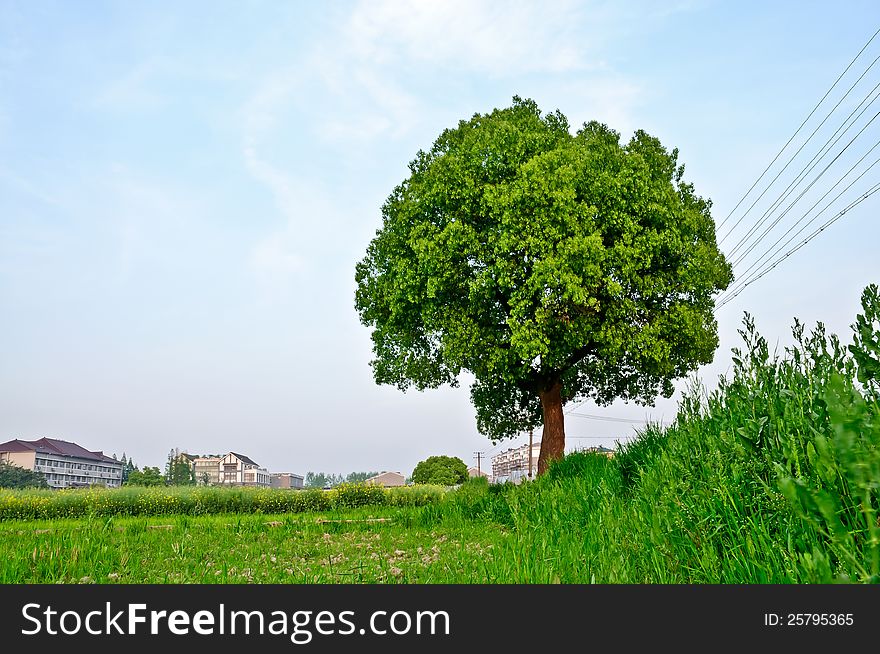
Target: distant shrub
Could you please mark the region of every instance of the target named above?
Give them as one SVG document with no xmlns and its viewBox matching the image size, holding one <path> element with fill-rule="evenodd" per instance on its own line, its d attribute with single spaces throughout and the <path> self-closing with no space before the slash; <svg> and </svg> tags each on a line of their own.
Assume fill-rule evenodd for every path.
<svg viewBox="0 0 880 654">
<path fill-rule="evenodd" d="M 291 499 L 294 500 L 294 512 L 318 512 L 330 510 L 332 507 L 331 499 L 328 493 L 318 488 L 297 491 L 293 493 Z"/>
<path fill-rule="evenodd" d="M 116 489 L 97 488 L 54 490 L 0 490 L 0 520 L 72 518 L 88 516 L 137 516 L 182 515 L 297 513 L 331 510 L 331 499 L 326 492 L 317 489 L 304 491 L 240 487 L 229 488 L 215 487 L 143 487 L 127 486 Z"/>
<path fill-rule="evenodd" d="M 379 506 L 387 504 L 389 499 L 387 491 L 382 487 L 374 484 L 354 483 L 343 482 L 330 491 L 332 498 L 332 502 L 335 508 L 356 508 L 364 506 Z"/>
</svg>

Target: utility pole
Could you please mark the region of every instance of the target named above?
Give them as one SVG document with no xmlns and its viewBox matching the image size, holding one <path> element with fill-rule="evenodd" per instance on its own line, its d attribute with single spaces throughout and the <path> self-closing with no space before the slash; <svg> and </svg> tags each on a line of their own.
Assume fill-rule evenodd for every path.
<svg viewBox="0 0 880 654">
<path fill-rule="evenodd" d="M 528 476 L 531 481 L 533 474 L 532 452 L 533 454 L 533 428 L 530 428 L 529 433 L 529 439 L 528 462 Z"/>
<path fill-rule="evenodd" d="M 481 456 L 485 453 L 481 452 L 474 452 L 475 456 L 476 456 L 477 462 L 478 476 L 482 476 L 481 471 Z"/>
</svg>

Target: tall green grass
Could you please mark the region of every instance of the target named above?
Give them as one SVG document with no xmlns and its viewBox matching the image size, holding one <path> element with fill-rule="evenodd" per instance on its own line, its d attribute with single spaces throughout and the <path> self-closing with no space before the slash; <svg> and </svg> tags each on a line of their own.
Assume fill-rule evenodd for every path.
<svg viewBox="0 0 880 654">
<path fill-rule="evenodd" d="M 877 582 L 880 563 L 877 490 L 880 485 L 880 440 L 876 364 L 880 340 L 875 287 L 866 289 L 856 337 L 847 349 L 820 324 L 809 335 L 797 321 L 793 329 L 795 345 L 774 356 L 747 314 L 741 333 L 745 347 L 734 352 L 734 373 L 709 394 L 695 382 L 683 399 L 672 427 L 649 426 L 611 460 L 599 455 L 574 454 L 553 465 L 544 477 L 520 486 L 485 487 L 470 483 L 437 505 L 423 509 L 424 522 L 477 520 L 509 526 L 512 534 L 486 568 L 494 581 L 538 583 L 596 581 L 618 583 L 795 583 L 845 581 Z"/>
<path fill-rule="evenodd" d="M 877 582 L 880 551 L 877 492 L 880 485 L 880 416 L 877 378 L 880 332 L 876 286 L 867 288 L 863 297 L 864 313 L 857 318 L 858 334 L 848 349 L 820 324 L 808 335 L 797 321 L 793 329 L 795 344 L 780 355 L 772 355 L 748 314 L 741 332 L 745 346 L 734 352 L 734 373 L 709 394 L 695 382 L 682 401 L 674 424 L 666 429 L 651 425 L 609 460 L 600 455 L 577 454 L 566 457 L 535 482 L 503 489 L 497 498 L 486 489 L 480 497 L 472 488 L 466 502 L 454 497 L 430 510 L 457 520 L 464 507 L 475 519 L 494 520 L 512 526 L 515 537 L 504 542 L 505 553 L 492 561 L 494 579 L 521 582 L 704 583 L 795 583 L 844 581 Z"/>
<path fill-rule="evenodd" d="M 71 518 L 93 516 L 131 516 L 298 513 L 357 508 L 364 506 L 419 506 L 436 501 L 446 492 L 444 488 L 430 485 L 387 489 L 366 484 L 343 484 L 329 491 L 316 489 L 290 490 L 244 487 L 126 487 L 114 489 L 35 490 L 0 490 L 0 520 Z"/>
</svg>

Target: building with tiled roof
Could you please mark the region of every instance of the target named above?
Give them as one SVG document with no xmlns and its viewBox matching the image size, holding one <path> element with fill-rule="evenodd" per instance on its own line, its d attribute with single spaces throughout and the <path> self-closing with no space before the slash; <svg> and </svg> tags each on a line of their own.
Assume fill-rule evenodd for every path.
<svg viewBox="0 0 880 654">
<path fill-rule="evenodd" d="M 73 442 L 49 438 L 43 438 L 32 441 L 16 439 L 0 444 L 0 462 L 4 462 L 43 474 L 50 488 L 65 488 L 98 485 L 109 487 L 119 487 L 122 482 L 123 463 L 105 455 L 102 451 L 91 451 Z"/>
<path fill-rule="evenodd" d="M 398 472 L 383 472 L 375 476 L 368 478 L 364 483 L 388 487 L 397 487 L 405 485 L 405 476 Z"/>
<path fill-rule="evenodd" d="M 232 451 L 224 455 L 185 455 L 192 466 L 196 483 L 200 485 L 223 485 L 268 487 L 272 484 L 268 470 L 261 466 L 249 457 Z"/>
</svg>

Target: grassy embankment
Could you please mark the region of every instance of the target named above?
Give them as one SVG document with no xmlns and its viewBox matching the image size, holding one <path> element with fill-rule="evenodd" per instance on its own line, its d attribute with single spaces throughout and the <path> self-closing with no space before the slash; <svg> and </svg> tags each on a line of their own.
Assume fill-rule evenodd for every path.
<svg viewBox="0 0 880 654">
<path fill-rule="evenodd" d="M 177 509 L 134 510 L 141 498 L 119 501 L 141 517 L 108 517 L 100 502 L 85 517 L 39 521 L 13 518 L 8 494 L 0 498 L 0 582 L 360 582 L 449 583 L 745 583 L 880 582 L 880 530 L 877 494 L 880 483 L 879 349 L 862 336 L 851 352 L 819 327 L 807 336 L 795 325 L 796 345 L 775 357 L 747 319 L 744 331 L 745 349 L 736 353 L 734 373 L 708 396 L 696 385 L 681 403 L 675 423 L 667 428 L 649 427 L 610 460 L 598 455 L 572 455 L 557 464 L 540 480 L 517 487 L 470 483 L 455 492 L 425 490 L 413 495 L 352 488 L 324 499 L 326 505 L 307 506 L 305 499 L 285 500 L 305 503 L 276 516 L 272 499 L 211 504 L 178 502 Z M 877 340 L 877 316 L 866 304 L 867 322 Z M 204 515 L 233 509 L 241 514 Z M 178 514 L 168 517 L 145 517 L 166 512 Z M 27 505 L 25 492 L 15 501 Z"/>
</svg>

